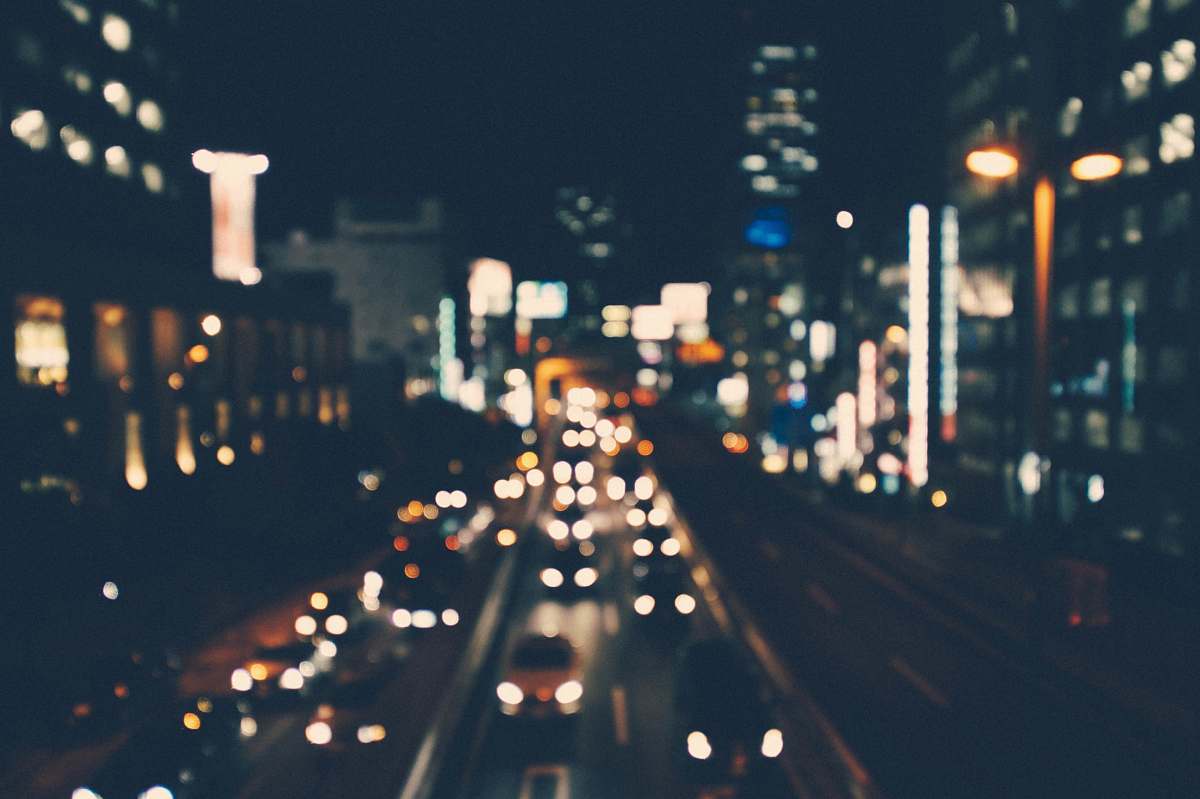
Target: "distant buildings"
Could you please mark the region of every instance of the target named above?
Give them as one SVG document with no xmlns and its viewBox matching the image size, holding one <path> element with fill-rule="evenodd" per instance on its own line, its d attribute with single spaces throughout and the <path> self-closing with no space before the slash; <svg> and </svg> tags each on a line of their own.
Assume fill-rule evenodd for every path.
<svg viewBox="0 0 1200 799">
<path fill-rule="evenodd" d="M 1180 562 L 1196 556 L 1198 429 L 1189 404 L 1197 395 L 1200 351 L 1194 321 L 1197 315 L 1195 118 L 1200 108 L 1195 66 L 1200 4 L 1189 0 L 1130 0 L 1126 2 L 963 2 L 947 6 L 948 202 L 958 209 L 958 261 L 955 406 L 936 425 L 943 445 L 940 475 L 950 490 L 950 506 L 981 516 L 994 516 L 999 497 L 1012 518 L 1036 524 L 1041 533 L 1080 551 L 1103 555 L 1120 549 Z M 1021 161 L 1015 176 L 997 180 L 971 175 L 963 165 L 968 151 L 984 146 L 1004 146 Z M 1123 158 L 1119 175 L 1092 183 L 1071 167 L 1077 158 L 1099 151 Z M 1053 230 L 1052 240 L 1039 242 L 1045 257 L 1035 256 L 1035 230 Z"/>
</svg>

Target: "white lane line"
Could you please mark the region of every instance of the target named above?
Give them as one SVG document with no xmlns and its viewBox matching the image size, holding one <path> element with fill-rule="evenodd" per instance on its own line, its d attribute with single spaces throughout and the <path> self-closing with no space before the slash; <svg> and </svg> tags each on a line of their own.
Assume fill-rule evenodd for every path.
<svg viewBox="0 0 1200 799">
<path fill-rule="evenodd" d="M 554 799 L 569 799 L 570 792 L 569 783 L 569 776 L 566 766 L 559 764 L 555 765 L 534 765 L 527 768 L 523 775 L 518 799 L 532 799 L 534 783 L 542 778 L 553 778 L 555 787 L 554 794 Z"/>
<path fill-rule="evenodd" d="M 932 683 L 899 656 L 892 656 L 889 660 L 889 665 L 925 697 L 930 702 L 941 707 L 949 707 L 949 699 Z"/>
<path fill-rule="evenodd" d="M 837 615 L 841 609 L 836 601 L 823 586 L 814 581 L 810 581 L 806 587 L 806 592 L 812 601 L 821 607 L 831 615 Z"/>
<path fill-rule="evenodd" d="M 619 614 L 616 605 L 612 602 L 607 602 L 604 608 L 604 622 L 606 631 L 610 638 L 617 636 L 620 626 Z"/>
<path fill-rule="evenodd" d="M 621 746 L 626 746 L 629 742 L 629 731 L 627 703 L 625 689 L 620 685 L 614 685 L 611 690 L 613 710 L 614 731 L 616 743 Z"/>
</svg>

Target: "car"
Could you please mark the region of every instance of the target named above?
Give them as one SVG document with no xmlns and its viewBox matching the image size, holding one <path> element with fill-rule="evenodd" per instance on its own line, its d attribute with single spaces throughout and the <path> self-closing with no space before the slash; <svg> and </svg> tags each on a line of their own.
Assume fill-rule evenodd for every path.
<svg viewBox="0 0 1200 799">
<path fill-rule="evenodd" d="M 573 715 L 579 711 L 583 694 L 579 658 L 572 642 L 560 635 L 529 634 L 520 639 L 513 648 L 502 680 L 496 690 L 500 711 L 508 716 L 552 717 Z"/>
<path fill-rule="evenodd" d="M 600 579 L 600 574 L 596 560 L 592 555 L 584 552 L 595 553 L 595 545 L 590 541 L 582 541 L 578 542 L 568 539 L 555 541 L 545 565 L 539 572 L 539 580 L 548 591 L 564 595 L 587 591 L 594 587 Z"/>
<path fill-rule="evenodd" d="M 680 558 L 662 558 L 643 563 L 636 563 L 634 573 L 635 583 L 632 607 L 637 618 L 686 628 L 689 616 L 696 610 L 697 601 L 682 564 Z"/>
<path fill-rule="evenodd" d="M 322 676 L 332 670 L 332 659 L 337 655 L 337 644 L 330 640 L 323 640 L 315 645 L 309 641 L 298 641 L 274 647 L 262 647 L 230 674 L 230 683 L 234 691 L 246 696 L 259 706 L 265 707 L 296 704 L 301 697 L 309 695 Z"/>
<path fill-rule="evenodd" d="M 376 744 L 385 740 L 387 733 L 386 727 L 374 716 L 363 708 L 323 703 L 317 707 L 305 726 L 304 735 L 308 743 L 326 752 L 343 752 L 361 746 Z"/>
<path fill-rule="evenodd" d="M 762 697 L 758 677 L 734 641 L 722 637 L 694 641 L 685 648 L 678 664 L 676 678 L 676 752 L 685 765 L 684 771 L 695 785 L 711 789 L 755 783 L 771 776 L 772 763 L 781 753 L 784 745 L 782 732 L 772 718 Z"/>
<path fill-rule="evenodd" d="M 637 536 L 631 545 L 632 551 L 637 558 L 646 560 L 675 558 L 680 554 L 682 547 L 680 541 L 668 528 L 648 525 L 637 531 Z"/>
</svg>

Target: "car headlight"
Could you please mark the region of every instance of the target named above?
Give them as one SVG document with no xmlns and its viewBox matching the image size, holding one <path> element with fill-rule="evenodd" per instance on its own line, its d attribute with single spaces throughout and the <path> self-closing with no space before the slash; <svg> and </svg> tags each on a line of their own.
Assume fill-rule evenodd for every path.
<svg viewBox="0 0 1200 799">
<path fill-rule="evenodd" d="M 772 758 L 778 757 L 782 750 L 783 746 L 782 732 L 779 729 L 773 728 L 768 730 L 764 733 L 760 750 L 763 757 Z"/>
<path fill-rule="evenodd" d="M 680 542 L 674 538 L 668 538 L 663 540 L 659 547 L 660 551 L 664 556 L 671 557 L 678 555 L 681 548 Z"/>
<path fill-rule="evenodd" d="M 687 737 L 687 744 L 688 754 L 692 757 L 697 759 L 704 760 L 710 757 L 712 753 L 712 748 L 704 732 L 698 731 L 692 731 Z"/>
<path fill-rule="evenodd" d="M 173 793 L 167 788 L 161 785 L 156 785 L 139 794 L 138 799 L 173 799 Z"/>
<path fill-rule="evenodd" d="M 690 594 L 682 593 L 677 595 L 674 602 L 675 607 L 678 612 L 684 615 L 688 615 L 694 611 L 696 606 L 696 601 Z"/>
<path fill-rule="evenodd" d="M 636 613 L 643 616 L 648 615 L 653 611 L 656 603 L 653 596 L 646 594 L 636 598 L 633 606 Z"/>
<path fill-rule="evenodd" d="M 547 568 L 542 570 L 540 577 L 542 582 L 546 587 L 553 588 L 559 587 L 563 584 L 564 580 L 562 572 L 555 568 Z"/>
<path fill-rule="evenodd" d="M 332 738 L 332 729 L 328 723 L 324 721 L 316 721 L 308 725 L 305 730 L 305 737 L 311 744 L 321 746 L 325 745 L 331 742 Z"/>
<path fill-rule="evenodd" d="M 592 586 L 598 580 L 598 573 L 595 568 L 586 567 L 576 571 L 574 575 L 574 583 L 579 587 L 584 588 Z"/>
<path fill-rule="evenodd" d="M 426 609 L 421 609 L 413 612 L 412 617 L 412 622 L 413 626 L 419 629 L 428 629 L 434 627 L 437 622 L 437 616 L 432 610 Z"/>
<path fill-rule="evenodd" d="M 496 691 L 498 698 L 507 705 L 518 705 L 524 700 L 524 695 L 521 689 L 513 683 L 505 681 L 499 684 Z"/>
<path fill-rule="evenodd" d="M 647 557 L 653 553 L 654 547 L 653 543 L 649 539 L 643 538 L 639 538 L 634 541 L 632 546 L 634 554 L 640 557 Z"/>
<path fill-rule="evenodd" d="M 446 626 L 454 626 L 458 624 L 460 620 L 460 614 L 455 609 L 447 608 L 441 612 L 442 623 Z"/>
<path fill-rule="evenodd" d="M 71 799 L 102 799 L 104 798 L 90 789 L 85 787 L 81 787 L 74 790 L 71 795 Z"/>
<path fill-rule="evenodd" d="M 304 683 L 304 677 L 297 667 L 289 667 L 281 673 L 278 682 L 279 686 L 286 690 L 298 690 L 302 688 Z"/>
<path fill-rule="evenodd" d="M 555 692 L 555 698 L 557 702 L 564 705 L 571 704 L 578 701 L 582 696 L 583 691 L 581 683 L 576 680 L 571 680 L 558 686 Z"/>
</svg>

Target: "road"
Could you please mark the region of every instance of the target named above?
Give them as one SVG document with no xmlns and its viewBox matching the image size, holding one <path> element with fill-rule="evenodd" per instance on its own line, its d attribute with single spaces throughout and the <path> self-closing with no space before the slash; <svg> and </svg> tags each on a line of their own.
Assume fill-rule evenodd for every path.
<svg viewBox="0 0 1200 799">
<path fill-rule="evenodd" d="M 999 645 L 953 613 L 847 546 L 835 533 L 805 517 L 804 506 L 765 479 L 745 460 L 740 466 L 711 441 L 656 414 L 652 422 L 659 468 L 672 485 L 681 511 L 694 522 L 697 533 L 747 603 L 756 609 L 766 634 L 827 711 L 890 797 L 1179 796 L 1184 789 L 1157 768 L 1146 744 L 1110 723 L 1103 712 L 1047 678 L 1037 665 Z"/>
</svg>

